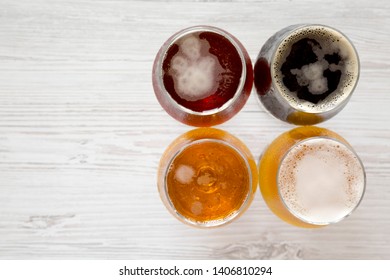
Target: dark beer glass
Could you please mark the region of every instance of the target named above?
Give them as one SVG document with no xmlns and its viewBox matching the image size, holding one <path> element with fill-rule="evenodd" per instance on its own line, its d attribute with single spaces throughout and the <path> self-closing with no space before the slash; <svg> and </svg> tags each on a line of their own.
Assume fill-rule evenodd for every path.
<svg viewBox="0 0 390 280">
<path fill-rule="evenodd" d="M 287 27 L 274 34 L 263 46 L 258 56 L 254 67 L 255 85 L 258 98 L 267 110 L 274 116 L 283 121 L 298 125 L 306 125 L 320 123 L 332 117 L 341 111 L 351 97 L 359 78 L 359 60 L 358 55 L 351 41 L 341 32 L 328 26 L 308 24 L 300 24 Z"/>
</svg>

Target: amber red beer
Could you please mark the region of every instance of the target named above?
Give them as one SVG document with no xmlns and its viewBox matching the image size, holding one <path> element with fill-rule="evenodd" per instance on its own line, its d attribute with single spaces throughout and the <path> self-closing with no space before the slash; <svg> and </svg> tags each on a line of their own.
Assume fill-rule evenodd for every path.
<svg viewBox="0 0 390 280">
<path fill-rule="evenodd" d="M 267 110 L 274 116 L 283 121 L 299 125 L 304 125 L 320 123 L 336 115 L 348 102 L 356 86 L 359 76 L 359 59 L 356 51 L 351 41 L 341 32 L 331 27 L 322 25 L 302 24 L 287 27 L 274 34 L 263 46 L 258 56 L 254 67 L 255 85 L 258 98 Z"/>
<path fill-rule="evenodd" d="M 252 65 L 248 54 L 243 46 L 233 35 L 219 28 L 208 26 L 195 26 L 180 31 L 167 40 L 156 56 L 153 68 L 153 85 L 156 96 L 162 107 L 174 118 L 186 124 L 196 126 L 210 126 L 222 123 L 234 116 L 244 105 L 250 94 L 253 82 L 253 74 Z"/>
</svg>

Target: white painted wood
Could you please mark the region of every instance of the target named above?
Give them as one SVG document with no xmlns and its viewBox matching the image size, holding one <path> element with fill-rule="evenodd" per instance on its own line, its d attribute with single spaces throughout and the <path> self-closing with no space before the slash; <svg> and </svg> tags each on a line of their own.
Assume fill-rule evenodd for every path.
<svg viewBox="0 0 390 280">
<path fill-rule="evenodd" d="M 386 259 L 390 258 L 390 81 L 390 2 L 386 0 L 274 1 L 196 1 L 188 2 L 164 1 L 22 0 L 0 0 L 0 259 L 215 259 L 243 258 L 264 259 Z M 320 126 L 332 129 L 348 139 L 364 161 L 368 179 L 367 190 L 363 203 L 353 215 L 341 223 L 319 230 L 304 230 L 287 225 L 271 214 L 258 192 L 249 210 L 237 221 L 227 226 L 213 230 L 198 230 L 183 225 L 170 216 L 160 201 L 156 186 L 156 170 L 161 154 L 173 139 L 191 128 L 175 121 L 162 110 L 154 95 L 151 82 L 151 71 L 153 59 L 161 44 L 173 33 L 182 28 L 197 24 L 209 24 L 223 28 L 237 36 L 246 47 L 253 61 L 267 38 L 282 27 L 301 22 L 308 22 L 328 24 L 344 31 L 354 42 L 361 58 L 361 79 L 352 100 L 341 113 Z M 243 140 L 257 158 L 268 143 L 280 133 L 292 127 L 269 116 L 252 95 L 243 110 L 231 120 L 220 126 Z"/>
</svg>

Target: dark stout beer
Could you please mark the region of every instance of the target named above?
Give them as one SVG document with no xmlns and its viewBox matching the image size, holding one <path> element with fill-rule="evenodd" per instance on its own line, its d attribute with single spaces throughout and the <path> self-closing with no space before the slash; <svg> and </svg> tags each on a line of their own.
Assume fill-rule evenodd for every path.
<svg viewBox="0 0 390 280">
<path fill-rule="evenodd" d="M 359 75 L 359 62 L 357 54 L 352 44 L 342 33 L 329 27 L 318 25 L 291 26 L 276 34 L 268 40 L 260 53 L 255 65 L 255 84 L 260 100 L 272 114 L 282 120 L 296 124 L 311 124 L 320 122 L 330 118 L 342 109 L 349 99 L 356 85 Z"/>
</svg>

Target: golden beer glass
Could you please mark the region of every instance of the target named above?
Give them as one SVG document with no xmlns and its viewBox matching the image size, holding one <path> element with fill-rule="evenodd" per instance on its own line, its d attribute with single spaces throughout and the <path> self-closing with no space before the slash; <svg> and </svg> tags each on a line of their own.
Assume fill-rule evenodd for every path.
<svg viewBox="0 0 390 280">
<path fill-rule="evenodd" d="M 162 201 L 171 214 L 186 224 L 202 228 L 216 227 L 230 222 L 239 217 L 248 207 L 253 199 L 258 184 L 257 166 L 248 148 L 237 138 L 225 131 L 213 128 L 200 128 L 185 133 L 172 142 L 161 158 L 158 170 L 158 188 Z"/>
<path fill-rule="evenodd" d="M 286 222 L 293 225 L 306 228 L 318 228 L 341 221 L 352 213 L 359 205 L 364 195 L 366 179 L 363 164 L 355 152 L 345 139 L 336 133 L 327 129 L 311 126 L 305 126 L 293 129 L 280 135 L 266 148 L 259 161 L 259 175 L 260 189 L 265 202 L 273 213 Z"/>
</svg>

